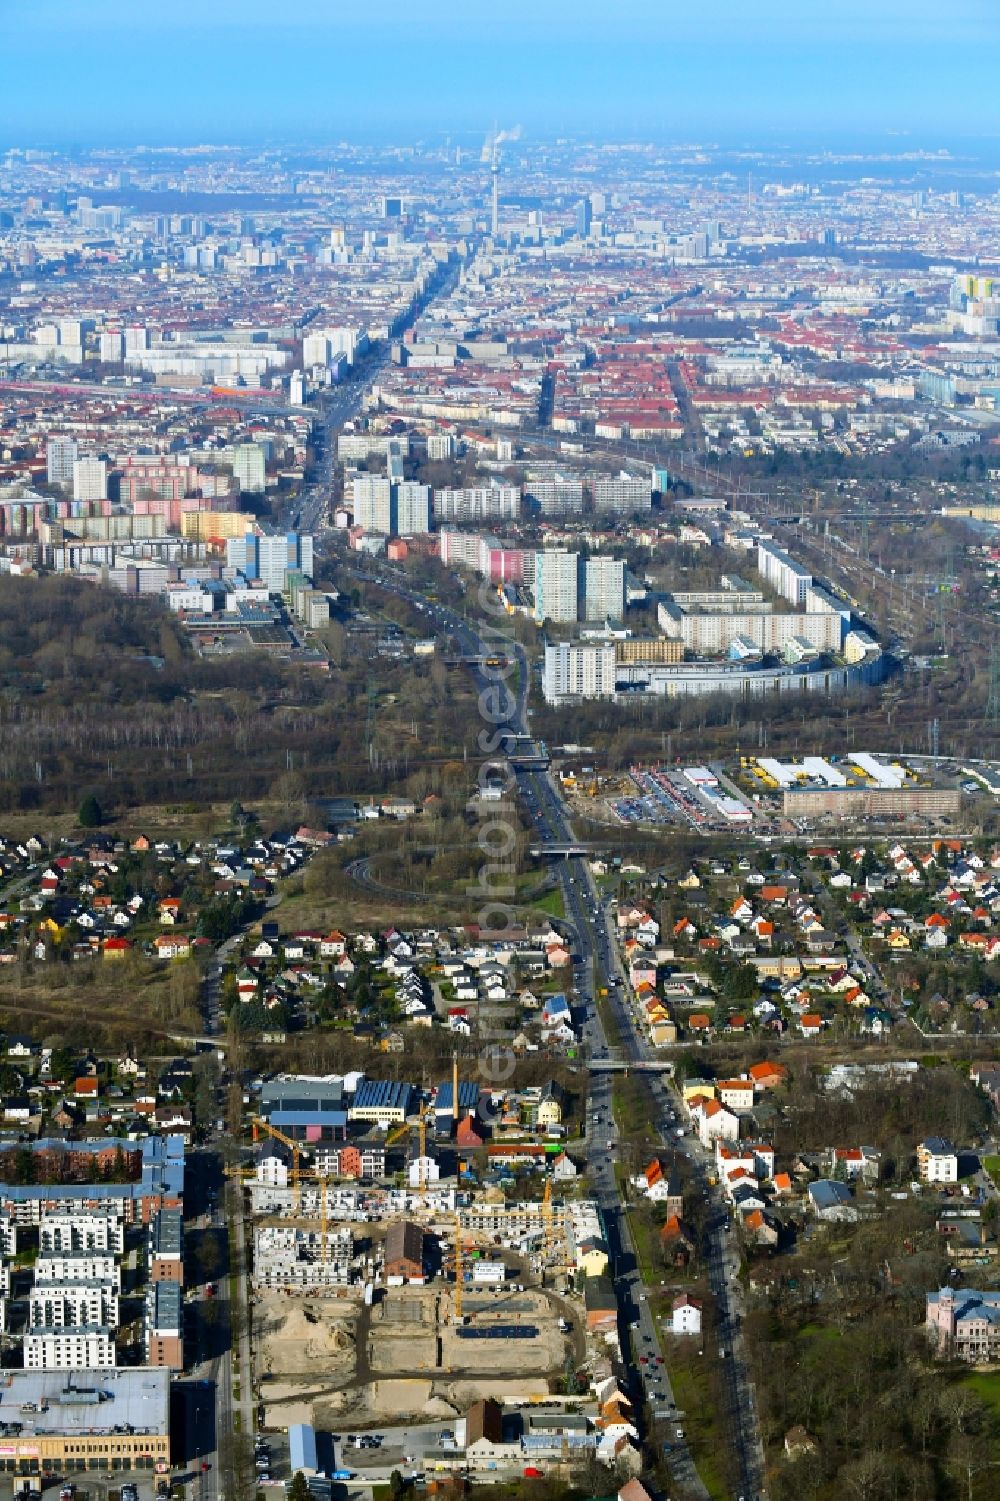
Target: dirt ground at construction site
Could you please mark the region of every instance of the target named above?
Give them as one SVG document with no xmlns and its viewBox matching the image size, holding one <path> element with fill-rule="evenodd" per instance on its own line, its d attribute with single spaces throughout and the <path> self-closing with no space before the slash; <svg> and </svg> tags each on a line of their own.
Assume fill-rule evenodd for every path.
<svg viewBox="0 0 1000 1501">
<path fill-rule="evenodd" d="M 520 1327 L 537 1331 L 526 1338 L 468 1337 L 452 1321 L 452 1299 L 445 1287 L 392 1287 L 370 1309 L 356 1296 L 262 1294 L 254 1310 L 254 1333 L 267 1428 L 283 1428 L 298 1420 L 322 1425 L 392 1423 L 415 1418 L 448 1418 L 481 1396 L 545 1397 L 564 1370 L 568 1355 L 583 1356 L 583 1339 L 578 1327 L 569 1335 L 558 1326 L 569 1306 L 544 1292 L 532 1290 L 509 1295 L 478 1292 L 466 1298 L 465 1330 Z"/>
</svg>

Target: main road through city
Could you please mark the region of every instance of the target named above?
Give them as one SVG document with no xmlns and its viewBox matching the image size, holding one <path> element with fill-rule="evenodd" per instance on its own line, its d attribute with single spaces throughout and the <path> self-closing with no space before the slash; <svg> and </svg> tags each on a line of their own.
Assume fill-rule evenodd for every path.
<svg viewBox="0 0 1000 1501">
<path fill-rule="evenodd" d="M 656 1441 L 666 1446 L 676 1489 L 686 1495 L 706 1495 L 686 1443 L 683 1414 L 676 1409 L 666 1366 L 656 1363 L 662 1346 L 639 1269 L 614 1167 L 617 1133 L 612 1106 L 613 1074 L 598 1069 L 591 1072 L 588 1168 L 602 1215 L 619 1299 L 620 1330 L 623 1352 L 631 1351 L 633 1395 L 655 1425 Z M 657 1072 L 635 1072 L 648 1094 L 649 1119 L 658 1129 L 664 1144 L 687 1155 L 696 1189 L 706 1200 L 705 1260 L 716 1305 L 718 1349 L 705 1353 L 724 1362 L 726 1398 L 725 1425 L 739 1479 L 738 1496 L 749 1501 L 763 1492 L 764 1462 L 742 1337 L 742 1297 L 737 1275 L 739 1262 L 722 1196 L 709 1180 L 712 1158 L 689 1131 L 679 1136 L 678 1100 Z M 560 859 L 557 871 L 572 945 L 575 989 L 586 1051 L 594 1062 L 612 1055 L 597 1002 L 597 990 L 605 990 L 619 1037 L 617 1057 L 628 1063 L 656 1063 L 656 1055 L 629 998 L 616 939 L 612 903 L 599 893 L 588 865 L 581 856 Z M 503 706 L 504 726 L 519 749 L 511 769 L 522 803 L 535 827 L 540 847 L 574 844 L 569 812 L 556 783 L 541 766 L 547 758 L 527 752 L 530 667 L 522 647 L 507 637 L 502 650 L 512 668 L 517 661 L 517 689 Z M 475 663 L 500 653 L 496 634 L 482 635 L 477 625 L 414 591 L 400 573 L 382 566 L 371 570 L 352 569 L 422 608 L 438 628 L 453 636 L 462 654 L 469 659 L 481 693 L 496 685 L 496 672 Z"/>
<path fill-rule="evenodd" d="M 617 1131 L 613 1109 L 613 1074 L 592 1070 L 587 1139 L 588 1170 L 603 1219 L 610 1260 L 618 1294 L 621 1348 L 631 1358 L 630 1369 L 636 1407 L 653 1426 L 645 1437 L 665 1446 L 677 1494 L 707 1498 L 686 1441 L 683 1413 L 677 1409 L 661 1353 L 660 1334 L 651 1313 L 614 1168 Z M 708 1180 L 708 1158 L 695 1137 L 677 1135 L 677 1103 L 658 1073 L 636 1073 L 648 1093 L 649 1116 L 665 1143 L 688 1155 L 697 1188 L 707 1201 L 705 1257 L 718 1311 L 718 1336 L 724 1355 L 727 1391 L 726 1426 L 738 1472 L 740 1501 L 761 1495 L 763 1456 L 743 1354 L 737 1256 L 730 1242 L 727 1210 Z M 597 990 L 606 990 L 619 1037 L 618 1059 L 648 1064 L 657 1060 L 627 996 L 610 903 L 602 899 L 583 857 L 561 858 L 556 873 L 563 893 L 567 929 L 572 941 L 575 990 L 586 1051 L 592 1061 L 609 1060 L 611 1053 L 597 1002 Z M 338 432 L 355 416 L 390 355 L 382 344 L 361 361 L 345 384 L 322 395 L 315 439 L 316 457 L 309 483 L 278 523 L 322 534 L 329 510 Z M 381 564 L 361 564 L 346 565 L 346 572 L 377 581 L 424 610 L 439 630 L 453 636 L 463 656 L 481 660 L 500 651 L 517 669 L 517 687 L 502 707 L 500 728 L 510 732 L 509 749 L 529 741 L 528 702 L 531 669 L 522 647 L 502 632 L 484 638 L 480 627 L 414 591 L 400 572 Z M 510 772 L 542 846 L 574 843 L 568 809 L 540 756 L 516 755 Z M 433 298 L 452 287 L 461 266 L 442 267 L 400 325 L 400 333 Z M 230 1371 L 217 1372 L 219 1432 L 229 1431 L 234 1407 Z M 248 1407 L 250 1390 L 244 1339 L 240 1354 L 241 1408 Z M 481 692 L 496 686 L 496 675 L 483 665 L 472 665 Z"/>
</svg>

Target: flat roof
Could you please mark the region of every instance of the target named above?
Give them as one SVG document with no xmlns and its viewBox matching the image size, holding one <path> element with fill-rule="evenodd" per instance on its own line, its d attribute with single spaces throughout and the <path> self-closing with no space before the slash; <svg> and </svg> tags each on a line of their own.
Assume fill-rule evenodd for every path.
<svg viewBox="0 0 1000 1501">
<path fill-rule="evenodd" d="M 157 1333 L 180 1333 L 182 1328 L 182 1308 L 181 1289 L 178 1283 L 163 1281 L 152 1284 L 154 1290 L 152 1316 L 150 1322 L 151 1330 Z"/>
<path fill-rule="evenodd" d="M 346 1127 L 348 1117 L 346 1110 L 338 1110 L 310 1109 L 300 1105 L 300 1108 L 273 1111 L 269 1118 L 271 1123 L 281 1129 L 298 1126 L 303 1127 L 310 1125 L 336 1127 Z M 267 1155 L 274 1155 L 272 1151 Z"/>
<path fill-rule="evenodd" d="M 181 1250 L 182 1227 L 183 1223 L 180 1209 L 167 1208 L 159 1210 L 154 1218 L 151 1235 L 153 1255 L 179 1255 Z"/>
<path fill-rule="evenodd" d="M 315 1079 L 277 1079 L 266 1082 L 261 1092 L 260 1102 L 261 1112 L 266 1114 L 276 1110 L 289 1110 L 314 1109 L 333 1110 L 341 1108 L 344 1097 L 344 1083 L 342 1079 L 319 1081 Z"/>
<path fill-rule="evenodd" d="M 33 1434 L 82 1436 L 112 1434 L 115 1430 L 164 1435 L 169 1432 L 169 1371 L 165 1368 L 108 1368 L 92 1371 L 4 1370 L 0 1375 L 0 1424 L 20 1423 L 23 1438 Z M 22 1410 L 33 1402 L 34 1410 Z"/>
</svg>

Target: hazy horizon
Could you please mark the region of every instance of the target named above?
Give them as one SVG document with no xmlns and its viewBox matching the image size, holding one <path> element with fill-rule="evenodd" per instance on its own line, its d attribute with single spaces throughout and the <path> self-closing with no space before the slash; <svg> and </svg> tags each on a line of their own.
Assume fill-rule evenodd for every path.
<svg viewBox="0 0 1000 1501">
<path fill-rule="evenodd" d="M 954 0 L 947 13 L 927 0 L 879 0 L 837 0 L 816 9 L 792 0 L 713 0 L 694 14 L 647 0 L 620 0 L 611 8 L 586 0 L 496 0 L 488 9 L 446 0 L 421 7 L 385 0 L 376 12 L 332 12 L 326 0 L 305 0 L 283 12 L 263 0 L 217 0 L 211 7 L 180 0 L 150 16 L 122 0 L 35 0 L 30 6 L 18 3 L 3 17 L 8 65 L 0 127 L 5 145 L 213 143 L 243 145 L 268 141 L 408 138 L 468 132 L 471 140 L 491 123 L 522 123 L 528 136 L 737 142 L 787 136 L 789 149 L 809 138 L 833 144 L 883 138 L 928 148 L 1000 137 L 1000 99 L 993 78 L 994 47 L 1000 39 L 1000 12 L 987 0 Z"/>
</svg>

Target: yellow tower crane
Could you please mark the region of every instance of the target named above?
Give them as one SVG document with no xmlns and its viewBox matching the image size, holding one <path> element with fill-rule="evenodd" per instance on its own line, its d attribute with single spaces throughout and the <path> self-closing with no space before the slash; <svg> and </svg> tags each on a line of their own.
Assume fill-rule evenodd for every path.
<svg viewBox="0 0 1000 1501">
<path fill-rule="evenodd" d="M 417 1126 L 420 1169 L 418 1176 L 417 1191 L 421 1197 L 425 1196 L 427 1191 L 426 1165 L 427 1151 L 427 1123 L 426 1118 L 429 1106 L 423 1103 L 420 1108 L 419 1117 Z"/>
<path fill-rule="evenodd" d="M 301 1204 L 300 1163 L 301 1150 L 299 1144 L 262 1117 L 254 1116 L 252 1120 L 252 1134 L 254 1145 L 259 1141 L 260 1132 L 263 1131 L 290 1149 L 292 1156 L 292 1170 L 293 1204 L 294 1212 L 298 1214 Z"/>
<path fill-rule="evenodd" d="M 323 1265 L 327 1265 L 328 1259 L 329 1217 L 328 1204 L 328 1179 L 325 1175 L 317 1179 L 320 1196 L 320 1223 L 321 1245 L 321 1260 Z"/>
<path fill-rule="evenodd" d="M 461 1324 L 462 1319 L 462 1300 L 463 1278 L 462 1247 L 462 1228 L 460 1218 L 456 1213 L 453 1220 L 455 1241 L 454 1268 L 454 1323 Z"/>
<path fill-rule="evenodd" d="M 545 1265 L 550 1261 L 553 1248 L 554 1226 L 554 1215 L 552 1205 L 552 1189 L 551 1178 L 547 1178 L 545 1183 L 541 1209 L 543 1228 L 543 1258 Z"/>
</svg>

